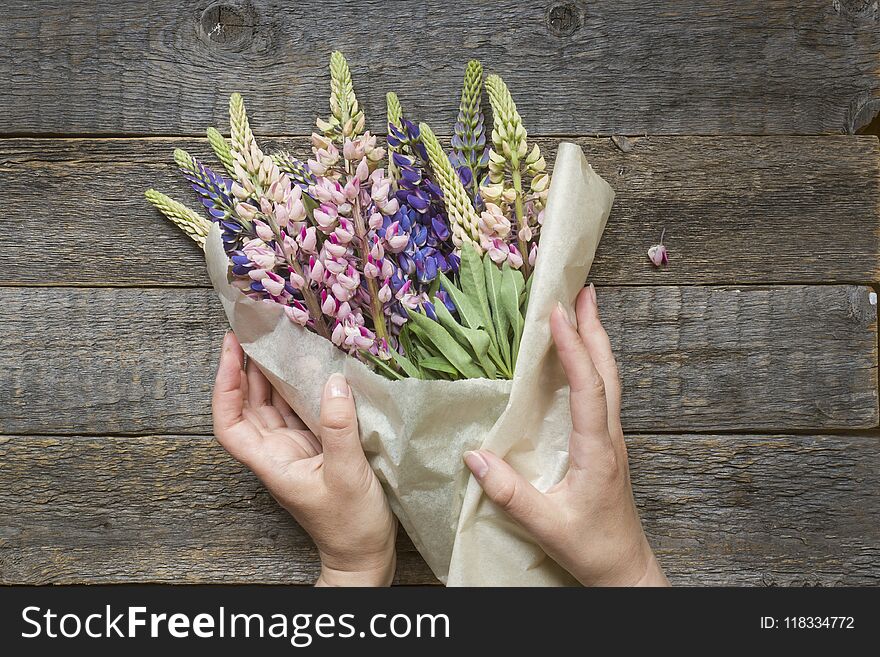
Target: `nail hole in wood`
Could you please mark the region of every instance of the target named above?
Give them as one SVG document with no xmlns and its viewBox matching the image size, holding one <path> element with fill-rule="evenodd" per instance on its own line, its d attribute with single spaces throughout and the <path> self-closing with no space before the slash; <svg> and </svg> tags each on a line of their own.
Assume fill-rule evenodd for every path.
<svg viewBox="0 0 880 657">
<path fill-rule="evenodd" d="M 550 33 L 556 36 L 569 36 L 573 34 L 581 27 L 582 21 L 581 10 L 575 3 L 571 2 L 554 4 L 548 9 L 546 20 Z"/>
</svg>

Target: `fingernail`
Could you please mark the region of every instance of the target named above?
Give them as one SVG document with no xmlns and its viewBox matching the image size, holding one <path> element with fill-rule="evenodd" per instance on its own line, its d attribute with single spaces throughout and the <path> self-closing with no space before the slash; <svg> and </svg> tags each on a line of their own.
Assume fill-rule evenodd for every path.
<svg viewBox="0 0 880 657">
<path fill-rule="evenodd" d="M 561 302 L 557 302 L 557 310 L 563 317 L 570 327 L 574 328 L 574 325 L 571 320 L 568 312 Z"/>
<path fill-rule="evenodd" d="M 489 465 L 485 458 L 479 452 L 473 451 L 468 451 L 464 453 L 464 460 L 467 466 L 478 479 L 483 478 L 487 473 L 489 469 Z"/>
<path fill-rule="evenodd" d="M 329 378 L 325 387 L 326 393 L 329 398 L 345 398 L 350 396 L 350 389 L 344 376 L 338 373 L 334 373 Z"/>
<path fill-rule="evenodd" d="M 590 290 L 590 295 L 592 299 L 594 304 L 597 304 L 597 300 L 596 293 L 594 285 L 591 282 L 589 286 Z"/>
</svg>

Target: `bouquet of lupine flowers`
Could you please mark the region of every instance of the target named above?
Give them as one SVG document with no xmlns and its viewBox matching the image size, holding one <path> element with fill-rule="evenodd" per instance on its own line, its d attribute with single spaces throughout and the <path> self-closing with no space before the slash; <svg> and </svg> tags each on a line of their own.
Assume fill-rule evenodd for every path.
<svg viewBox="0 0 880 657">
<path fill-rule="evenodd" d="M 206 135 L 219 165 L 213 168 L 180 149 L 173 158 L 204 207 L 200 212 L 151 189 L 147 199 L 203 248 L 211 280 L 241 345 L 308 427 L 317 430 L 322 386 L 332 372 L 344 373 L 355 395 L 363 447 L 403 527 L 438 578 L 451 584 L 554 584 L 570 582 L 569 576 L 510 526 L 508 520 L 484 500 L 460 460 L 465 450 L 486 448 L 504 457 L 542 489 L 554 483 L 564 471 L 570 416 L 566 382 L 551 344 L 546 322 L 558 302 L 570 303 L 583 285 L 615 195 L 574 144 L 560 144 L 551 183 L 540 148 L 530 141 L 510 92 L 500 76 L 485 76 L 478 61 L 468 63 L 448 149 L 429 126 L 406 116 L 396 94 L 388 93 L 383 139 L 368 130 L 345 58 L 338 52 L 331 55 L 329 116 L 317 120 L 308 159 L 286 151 L 266 153 L 256 141 L 241 95 L 231 96 L 229 138 L 212 128 Z M 491 109 L 491 128 L 483 116 L 484 89 Z"/>
<path fill-rule="evenodd" d="M 316 121 L 319 131 L 312 134 L 312 158 L 302 162 L 286 152 L 266 154 L 255 141 L 241 95 L 230 99 L 230 141 L 212 129 L 207 138 L 225 171 L 218 173 L 182 150 L 175 151 L 175 161 L 203 203 L 206 217 L 151 189 L 146 197 L 202 245 L 212 221 L 220 226 L 235 285 L 249 297 L 283 305 L 290 320 L 310 329 L 390 378 L 512 378 L 527 304 L 527 279 L 535 263 L 543 209 L 550 183 L 538 145 L 528 148 L 526 132 L 506 85 L 497 75 L 485 80 L 494 115 L 491 148 L 487 142 L 481 106 L 484 73 L 478 61 L 468 63 L 451 150 L 446 152 L 429 126 L 406 119 L 396 94 L 388 93 L 387 151 L 365 127 L 346 59 L 338 51 L 331 56 L 330 116 Z"/>
</svg>

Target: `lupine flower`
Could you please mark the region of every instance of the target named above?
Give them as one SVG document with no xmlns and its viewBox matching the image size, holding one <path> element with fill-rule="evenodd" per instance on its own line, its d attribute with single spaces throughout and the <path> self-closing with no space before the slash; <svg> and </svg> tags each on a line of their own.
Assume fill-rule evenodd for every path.
<svg viewBox="0 0 880 657">
<path fill-rule="evenodd" d="M 464 243 L 471 243 L 478 251 L 482 251 L 478 225 L 479 217 L 459 177 L 430 127 L 425 122 L 419 125 L 421 140 L 425 147 L 432 170 L 443 193 L 455 245 L 459 246 Z"/>
<path fill-rule="evenodd" d="M 241 224 L 229 220 L 235 213 L 235 200 L 231 192 L 232 180 L 219 175 L 181 149 L 175 149 L 174 158 L 185 178 L 190 182 L 191 186 L 199 195 L 202 203 L 212 220 L 220 225 L 224 242 L 230 248 L 240 247 L 243 234 Z"/>
<path fill-rule="evenodd" d="M 665 235 L 665 228 L 661 232 L 660 243 L 649 248 L 648 253 L 649 258 L 655 267 L 667 266 L 669 261 L 668 251 L 663 243 L 663 239 Z"/>
<path fill-rule="evenodd" d="M 537 144 L 529 151 L 527 140 L 527 134 L 507 86 L 498 75 L 489 75 L 486 80 L 486 86 L 493 112 L 492 148 L 489 154 L 489 185 L 484 185 L 481 190 L 484 201 L 499 204 L 504 211 L 511 210 L 515 221 L 513 234 L 519 249 L 523 268 L 527 276 L 536 256 L 535 245 L 543 218 L 543 209 L 549 189 L 549 178 L 545 172 L 546 163 Z M 528 188 L 524 187 L 523 176 L 531 178 Z"/>
<path fill-rule="evenodd" d="M 466 67 L 458 117 L 454 127 L 454 134 L 452 138 L 452 151 L 448 157 L 456 169 L 464 186 L 469 190 L 476 207 L 480 207 L 479 187 L 489 160 L 484 124 L 484 119 L 481 109 L 483 68 L 478 60 L 471 60 Z"/>
<path fill-rule="evenodd" d="M 350 70 L 344 56 L 338 51 L 334 51 L 331 55 L 330 63 L 331 85 L 330 107 L 331 113 L 327 120 L 318 119 L 316 123 L 319 129 L 327 137 L 338 141 L 345 137 L 355 137 L 363 132 L 365 122 L 363 113 L 359 108 L 358 102 L 355 96 Z"/>
<path fill-rule="evenodd" d="M 401 116 L 397 124 L 389 123 L 388 147 L 394 149 L 389 159 L 398 169 L 398 189 L 396 196 L 400 203 L 401 208 L 396 219 L 410 232 L 411 238 L 405 250 L 399 257 L 399 264 L 409 276 L 415 275 L 423 286 L 431 283 L 436 277 L 438 272 L 449 273 L 457 271 L 458 258 L 454 253 L 455 249 L 443 199 L 443 192 L 437 184 L 427 177 L 428 153 L 421 141 L 419 127 Z"/>
<path fill-rule="evenodd" d="M 309 168 L 308 164 L 299 160 L 286 151 L 282 151 L 272 155 L 273 159 L 278 167 L 283 172 L 296 184 L 305 190 L 316 181 L 315 176 Z"/>
<path fill-rule="evenodd" d="M 204 247 L 206 237 L 210 228 L 211 223 L 199 214 L 191 210 L 184 205 L 153 189 L 148 189 L 145 193 L 146 199 L 180 228 L 201 247 Z"/>
<path fill-rule="evenodd" d="M 229 143 L 215 128 L 211 127 L 207 129 L 207 139 L 218 160 L 221 162 L 229 175 L 233 174 L 232 160 L 233 160 Z"/>
</svg>

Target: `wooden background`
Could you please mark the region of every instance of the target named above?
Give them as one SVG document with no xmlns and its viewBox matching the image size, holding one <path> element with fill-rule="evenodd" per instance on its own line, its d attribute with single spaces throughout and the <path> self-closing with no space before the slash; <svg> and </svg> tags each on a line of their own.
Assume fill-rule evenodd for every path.
<svg viewBox="0 0 880 657">
<path fill-rule="evenodd" d="M 876 291 L 880 248 L 880 9 L 874 0 L 718 0 L 550 2 L 157 0 L 146 3 L 75 0 L 10 1 L 0 21 L 0 264 L 0 583 L 223 582 L 311 583 L 319 567 L 309 539 L 211 438 L 209 395 L 225 319 L 209 287 L 198 248 L 146 204 L 141 194 L 149 185 L 191 201 L 170 160 L 173 146 L 206 155 L 205 126 L 224 126 L 229 92 L 244 92 L 257 134 L 302 150 L 316 114 L 326 112 L 328 54 L 337 47 L 347 54 L 370 126 L 381 132 L 384 92 L 396 89 L 409 113 L 449 134 L 465 62 L 474 56 L 507 80 L 531 133 L 552 153 L 559 138 L 575 139 L 619 194 L 592 273 L 625 382 L 624 413 L 637 500 L 657 555 L 675 584 L 880 584 L 880 451 Z M 398 583 L 430 583 L 432 576 L 405 536 L 401 536 Z M 667 270 L 654 270 L 644 255 L 665 227 L 672 261 Z"/>
</svg>

